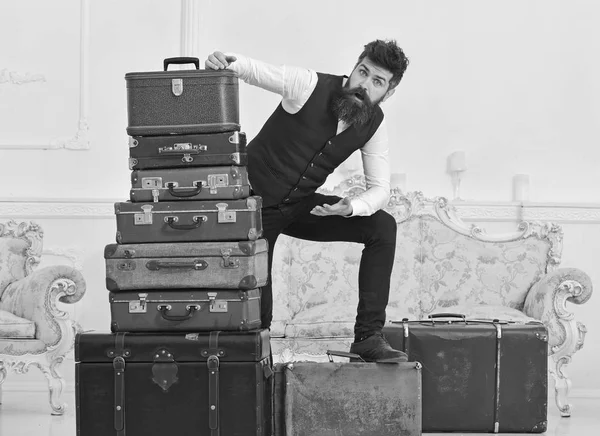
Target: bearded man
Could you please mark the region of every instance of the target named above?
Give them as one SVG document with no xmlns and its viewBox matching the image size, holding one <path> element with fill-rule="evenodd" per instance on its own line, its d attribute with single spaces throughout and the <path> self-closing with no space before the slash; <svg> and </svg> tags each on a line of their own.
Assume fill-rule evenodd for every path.
<svg viewBox="0 0 600 436">
<path fill-rule="evenodd" d="M 390 168 L 388 158 L 388 137 L 381 104 L 392 96 L 408 65 L 408 60 L 395 41 L 376 40 L 365 45 L 349 77 L 318 73 L 312 70 L 286 66 L 275 66 L 233 53 L 214 52 L 204 61 L 207 69 L 231 69 L 246 83 L 280 94 L 283 99 L 257 135 L 248 145 L 248 171 L 253 194 L 263 197 L 263 236 L 269 243 L 269 284 L 261 289 L 261 312 L 262 328 L 270 328 L 273 308 L 271 281 L 272 255 L 279 234 L 312 241 L 346 241 L 364 244 L 359 270 L 359 302 L 354 330 L 355 338 L 350 350 L 370 362 L 407 361 L 406 354 L 391 347 L 381 332 L 385 321 L 396 242 L 396 223 L 394 218 L 382 209 L 390 197 Z M 354 152 L 361 149 L 367 190 L 351 199 L 315 193 L 330 174 Z"/>
</svg>

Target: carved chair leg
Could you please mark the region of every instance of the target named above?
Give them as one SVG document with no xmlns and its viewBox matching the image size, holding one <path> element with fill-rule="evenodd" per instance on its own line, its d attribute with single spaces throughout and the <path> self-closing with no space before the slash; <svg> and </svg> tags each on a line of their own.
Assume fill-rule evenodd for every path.
<svg viewBox="0 0 600 436">
<path fill-rule="evenodd" d="M 5 380 L 7 375 L 7 371 L 3 363 L 1 361 L 0 364 L 0 404 L 2 404 L 2 385 Z"/>
<path fill-rule="evenodd" d="M 65 382 L 63 377 L 61 377 L 56 368 L 64 359 L 61 355 L 50 362 L 49 366 L 38 364 L 37 365 L 47 379 L 49 388 L 49 400 L 52 410 L 51 415 L 63 415 L 68 404 L 60 402 L 60 397 L 65 386 Z"/>
<path fill-rule="evenodd" d="M 571 356 L 563 356 L 556 359 L 552 358 L 552 364 L 550 372 L 553 377 L 555 384 L 555 401 L 562 417 L 570 417 L 572 405 L 568 401 L 569 394 L 571 387 L 571 381 L 563 367 L 571 362 Z"/>
</svg>

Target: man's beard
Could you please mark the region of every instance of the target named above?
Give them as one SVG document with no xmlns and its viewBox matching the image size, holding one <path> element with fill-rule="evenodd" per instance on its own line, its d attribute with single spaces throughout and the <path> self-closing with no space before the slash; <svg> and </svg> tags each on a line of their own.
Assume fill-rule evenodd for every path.
<svg viewBox="0 0 600 436">
<path fill-rule="evenodd" d="M 331 109 L 338 118 L 348 124 L 364 125 L 370 120 L 375 110 L 377 103 L 372 102 L 366 93 L 365 89 L 360 87 L 350 88 L 344 86 L 340 94 L 332 99 Z"/>
</svg>

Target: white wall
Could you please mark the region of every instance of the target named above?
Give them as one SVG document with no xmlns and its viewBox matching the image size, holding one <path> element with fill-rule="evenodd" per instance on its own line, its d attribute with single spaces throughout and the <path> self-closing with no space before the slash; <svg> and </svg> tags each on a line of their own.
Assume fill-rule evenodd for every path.
<svg viewBox="0 0 600 436">
<path fill-rule="evenodd" d="M 45 247 L 55 250 L 75 248 L 88 284 L 87 296 L 73 311 L 85 329 L 109 329 L 107 294 L 104 285 L 103 246 L 114 241 L 113 201 L 127 200 L 129 187 L 125 72 L 161 70 L 163 58 L 184 54 L 181 48 L 181 11 L 197 16 L 193 45 L 202 60 L 215 49 L 235 51 L 273 63 L 287 63 L 338 74 L 349 74 L 364 44 L 376 38 L 395 38 L 412 61 L 395 95 L 384 104 L 389 131 L 394 172 L 407 173 L 409 190 L 423 190 L 427 196 L 452 195 L 450 179 L 446 171 L 446 157 L 454 150 L 466 150 L 469 168 L 464 177 L 462 197 L 501 204 L 511 199 L 511 177 L 517 172 L 531 175 L 531 202 L 581 203 L 592 219 L 581 219 L 577 213 L 566 217 L 563 265 L 581 267 L 599 284 L 594 248 L 600 243 L 600 220 L 592 203 L 600 203 L 599 141 L 600 53 L 600 5 L 592 0 L 506 0 L 500 1 L 452 0 L 358 2 L 205 0 L 53 1 L 33 0 L 4 4 L 0 20 L 0 37 L 3 42 L 0 64 L 0 218 L 35 219 L 45 228 Z M 598 330 L 594 322 L 600 303 L 598 297 L 574 311 L 589 329 L 586 345 L 569 367 L 574 387 L 600 390 Z M 241 124 L 251 139 L 279 101 L 277 96 L 241 84 Z M 81 4 L 88 13 L 89 23 L 84 20 L 84 45 L 80 47 Z"/>
</svg>

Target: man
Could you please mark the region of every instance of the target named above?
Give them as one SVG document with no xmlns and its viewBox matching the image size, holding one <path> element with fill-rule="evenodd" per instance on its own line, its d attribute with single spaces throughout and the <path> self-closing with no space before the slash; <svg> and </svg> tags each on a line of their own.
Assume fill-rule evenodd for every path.
<svg viewBox="0 0 600 436">
<path fill-rule="evenodd" d="M 269 284 L 262 288 L 261 316 L 263 328 L 269 328 L 272 320 L 272 303 L 271 272 L 273 251 L 279 234 L 314 241 L 346 241 L 364 244 L 359 271 L 359 301 L 354 331 L 356 336 L 349 352 L 359 354 L 365 361 L 407 361 L 406 353 L 392 349 L 382 334 L 395 252 L 396 220 L 382 209 L 389 199 L 390 181 L 387 133 L 380 104 L 393 94 L 408 65 L 408 60 L 395 41 L 376 40 L 366 45 L 349 77 L 331 75 L 289 66 L 275 66 L 232 53 L 213 52 L 204 62 L 207 69 L 231 69 L 245 82 L 282 95 L 283 99 L 257 135 L 248 145 L 248 171 L 253 194 L 263 197 L 263 236 L 269 243 Z M 367 190 L 351 199 L 323 195 L 315 192 L 336 168 L 357 149 L 361 150 Z"/>
</svg>

